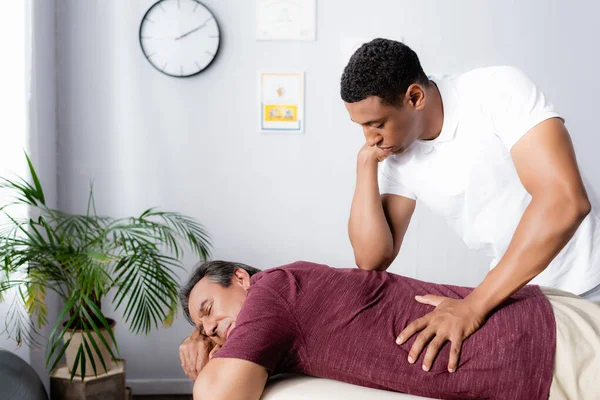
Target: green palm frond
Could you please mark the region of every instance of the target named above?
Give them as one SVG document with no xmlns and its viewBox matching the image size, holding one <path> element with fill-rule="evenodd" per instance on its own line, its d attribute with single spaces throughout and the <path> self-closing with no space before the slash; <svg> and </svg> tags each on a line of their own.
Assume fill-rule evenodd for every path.
<svg viewBox="0 0 600 400">
<path fill-rule="evenodd" d="M 46 325 L 48 309 L 45 301 L 47 292 L 44 279 L 35 272 L 30 275 L 30 281 L 20 286 L 20 294 L 23 299 L 24 305 L 31 319 L 37 322 L 36 326 L 39 328 Z"/>
<path fill-rule="evenodd" d="M 205 259 L 210 258 L 210 252 L 207 250 L 212 246 L 209 235 L 203 225 L 191 218 L 182 214 L 173 212 L 162 212 L 151 209 L 142 215 L 146 218 L 156 217 L 162 219 L 168 227 L 173 229 L 186 239 L 188 243 L 198 257 Z"/>
<path fill-rule="evenodd" d="M 22 178 L 20 176 L 17 181 L 4 178 L 0 178 L 0 188 L 4 189 L 8 188 L 13 190 L 19 203 L 22 203 L 33 206 L 45 206 L 45 198 L 42 187 L 36 172 L 28 155 L 25 154 L 29 169 L 34 185 L 32 185 Z"/>
<path fill-rule="evenodd" d="M 56 212 L 56 223 L 55 230 L 59 236 L 61 241 L 68 243 L 74 246 L 86 246 L 97 244 L 102 240 L 102 234 L 106 225 L 110 223 L 111 219 L 106 217 L 101 217 L 95 218 L 82 215 L 69 215 L 61 212 Z"/>
<path fill-rule="evenodd" d="M 153 326 L 158 327 L 160 323 L 165 323 L 170 313 L 172 305 L 177 302 L 178 286 L 175 273 L 173 268 L 182 267 L 177 259 L 157 253 L 153 253 L 146 248 L 126 259 L 115 268 L 119 288 L 114 299 L 116 304 L 115 309 L 119 309 L 125 300 L 129 300 L 125 305 L 124 316 L 126 322 L 131 323 L 131 328 L 134 333 L 148 333 Z"/>
<path fill-rule="evenodd" d="M 182 267 L 181 260 L 185 250 L 190 250 L 202 259 L 210 258 L 211 241 L 205 227 L 193 219 L 180 213 L 160 211 L 152 207 L 136 217 L 116 219 L 98 215 L 91 184 L 86 214 L 73 214 L 47 207 L 41 182 L 28 156 L 31 183 L 21 178 L 13 179 L 0 178 L 0 189 L 11 191 L 13 200 L 7 204 L 0 204 L 0 297 L 11 290 L 16 290 L 18 294 L 11 306 L 6 333 L 20 342 L 29 341 L 37 334 L 36 329 L 48 323 L 46 297 L 49 290 L 59 295 L 64 305 L 50 335 L 46 349 L 46 364 L 53 370 L 60 361 L 70 340 L 70 330 L 77 328 L 83 330 L 84 338 L 77 352 L 77 365 L 84 366 L 86 360 L 92 360 L 92 369 L 98 372 L 92 357 L 106 346 L 113 358 L 119 352 L 111 327 L 100 309 L 101 299 L 114 292 L 112 301 L 115 309 L 122 311 L 123 317 L 131 332 L 148 334 L 151 329 L 171 325 L 177 313 L 179 287 L 176 270 Z M 24 213 L 13 213 L 12 209 L 24 205 L 29 207 L 34 218 L 18 217 Z M 100 333 L 100 329 L 108 329 L 111 339 L 108 343 Z"/>
<path fill-rule="evenodd" d="M 27 313 L 20 287 L 26 283 L 21 281 L 20 283 L 12 282 L 10 286 L 16 290 L 7 311 L 2 334 L 11 339 L 17 342 L 19 346 L 24 343 L 31 348 L 37 348 L 41 347 L 39 340 L 39 336 Z"/>
<path fill-rule="evenodd" d="M 169 307 L 169 311 L 167 315 L 163 321 L 163 328 L 167 328 L 171 327 L 178 314 L 178 299 L 172 299 L 171 304 Z"/>
<path fill-rule="evenodd" d="M 32 179 L 34 183 L 34 186 L 31 191 L 32 196 L 37 200 L 43 205 L 45 205 L 45 198 L 43 190 L 37 174 L 33 165 L 28 155 L 25 152 L 26 161 L 27 159 L 28 166 Z"/>
<path fill-rule="evenodd" d="M 0 270 L 0 302 L 4 302 L 7 293 L 11 291 L 16 290 L 22 284 L 27 283 L 23 280 L 13 279 L 12 280 L 5 270 Z"/>
</svg>

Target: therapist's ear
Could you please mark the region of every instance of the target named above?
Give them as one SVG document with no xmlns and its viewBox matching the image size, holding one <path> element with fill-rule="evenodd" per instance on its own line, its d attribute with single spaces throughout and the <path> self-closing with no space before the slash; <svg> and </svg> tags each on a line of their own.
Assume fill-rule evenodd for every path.
<svg viewBox="0 0 600 400">
<path fill-rule="evenodd" d="M 423 87 L 419 84 L 411 84 L 406 91 L 405 100 L 408 106 L 414 109 L 422 109 L 425 104 L 425 92 Z"/>
</svg>

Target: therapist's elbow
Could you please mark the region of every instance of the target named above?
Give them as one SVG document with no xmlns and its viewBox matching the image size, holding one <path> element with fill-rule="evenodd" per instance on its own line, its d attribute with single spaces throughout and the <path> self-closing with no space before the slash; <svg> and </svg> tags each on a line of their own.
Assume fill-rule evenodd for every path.
<svg viewBox="0 0 600 400">
<path fill-rule="evenodd" d="M 551 207 L 551 219 L 559 223 L 566 234 L 571 235 L 579 226 L 590 213 L 592 208 L 589 200 L 585 194 L 571 196 L 565 195 L 558 197 Z"/>
<path fill-rule="evenodd" d="M 561 212 L 564 216 L 570 220 L 576 227 L 588 216 L 591 211 L 591 204 L 587 196 L 583 194 L 576 196 L 569 196 L 566 200 Z"/>
<path fill-rule="evenodd" d="M 391 260 L 385 259 L 375 259 L 363 258 L 355 256 L 355 262 L 358 268 L 362 270 L 371 271 L 385 271 L 391 264 Z"/>
<path fill-rule="evenodd" d="M 590 202 L 587 196 L 583 196 L 578 202 L 576 207 L 577 209 L 577 215 L 578 217 L 581 221 L 587 217 L 590 213 L 592 209 L 591 203 Z"/>
<path fill-rule="evenodd" d="M 355 263 L 359 269 L 369 271 L 384 271 L 393 263 L 395 256 L 393 243 L 381 243 L 359 244 L 352 243 Z"/>
</svg>

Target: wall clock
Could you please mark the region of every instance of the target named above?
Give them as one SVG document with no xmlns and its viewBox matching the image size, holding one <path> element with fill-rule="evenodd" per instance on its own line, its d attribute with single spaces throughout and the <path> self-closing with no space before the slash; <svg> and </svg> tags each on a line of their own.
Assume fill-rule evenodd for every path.
<svg viewBox="0 0 600 400">
<path fill-rule="evenodd" d="M 160 0 L 150 7 L 144 16 L 140 25 L 139 34 L 140 43 L 143 53 L 152 66 L 163 73 L 173 77 L 189 77 L 204 71 L 214 60 L 218 53 L 220 42 L 220 32 L 218 24 L 212 12 L 203 4 L 196 0 Z"/>
</svg>

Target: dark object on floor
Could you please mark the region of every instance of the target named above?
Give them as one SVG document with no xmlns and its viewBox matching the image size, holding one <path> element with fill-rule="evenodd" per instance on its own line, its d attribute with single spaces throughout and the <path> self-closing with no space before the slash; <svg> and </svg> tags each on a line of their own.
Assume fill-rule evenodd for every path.
<svg viewBox="0 0 600 400">
<path fill-rule="evenodd" d="M 48 400 L 48 397 L 40 378 L 31 366 L 17 355 L 4 349 L 0 349 L 0 400 Z"/>
<path fill-rule="evenodd" d="M 71 382 L 70 373 L 66 365 L 59 367 L 52 373 L 50 383 L 51 400 L 117 400 L 126 399 L 125 364 L 125 360 L 118 360 L 113 364 L 108 373 L 102 374 L 97 376 L 85 377 L 84 381 L 79 377 L 76 376 Z"/>
</svg>

